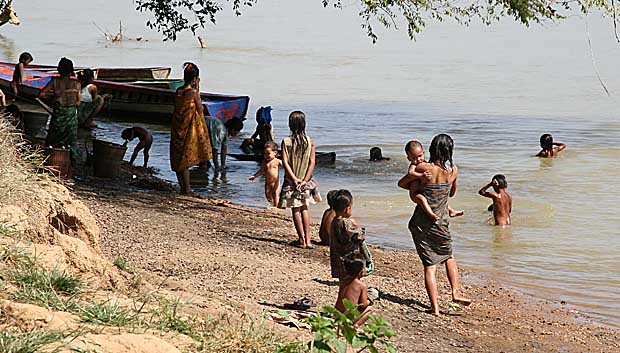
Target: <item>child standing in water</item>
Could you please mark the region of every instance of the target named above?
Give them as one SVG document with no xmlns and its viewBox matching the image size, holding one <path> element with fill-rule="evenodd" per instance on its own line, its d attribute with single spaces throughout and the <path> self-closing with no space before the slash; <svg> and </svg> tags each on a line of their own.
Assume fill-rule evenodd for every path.
<svg viewBox="0 0 620 353">
<path fill-rule="evenodd" d="M 282 166 L 282 161 L 277 158 L 278 150 L 277 144 L 272 141 L 269 141 L 264 144 L 264 159 L 258 172 L 248 178 L 250 181 L 254 181 L 258 176 L 265 174 L 265 196 L 272 206 L 277 207 L 279 202 L 279 198 L 278 194 L 279 190 L 279 171 Z"/>
<path fill-rule="evenodd" d="M 308 205 L 322 201 L 318 192 L 317 184 L 312 177 L 315 165 L 315 145 L 313 140 L 307 136 L 305 131 L 306 123 L 306 115 L 300 111 L 293 111 L 289 116 L 289 127 L 292 135 L 283 139 L 281 146 L 282 153 L 282 160 L 285 171 L 285 177 L 280 195 L 279 208 L 291 208 L 295 227 L 299 240 L 297 246 L 309 249 L 314 248 L 311 243 L 310 220 Z"/>
<path fill-rule="evenodd" d="M 133 165 L 134 162 L 138 154 L 141 150 L 144 150 L 143 154 L 144 156 L 143 167 L 147 169 L 149 157 L 149 152 L 153 142 L 153 138 L 152 133 L 148 130 L 142 127 L 134 126 L 134 127 L 125 129 L 122 131 L 121 136 L 125 141 L 125 145 L 130 141 L 137 137 L 139 139 L 139 143 L 136 146 L 131 157 L 129 164 Z"/>
<path fill-rule="evenodd" d="M 331 239 L 331 225 L 334 218 L 336 214 L 333 208 L 333 202 L 338 190 L 332 190 L 327 193 L 327 201 L 329 208 L 324 211 L 321 222 L 320 226 L 319 235 L 321 241 L 319 245 L 329 246 Z"/>
<path fill-rule="evenodd" d="M 346 278 L 341 278 L 339 288 L 339 292 L 335 308 L 343 313 L 347 311 L 343 300 L 348 300 L 353 304 L 357 305 L 357 309 L 361 314 L 359 318 L 353 323 L 353 327 L 358 331 L 367 320 L 372 310 L 370 302 L 368 298 L 368 286 L 360 280 L 365 275 L 365 262 L 360 254 L 353 252 L 345 256 L 342 260 L 346 274 Z"/>
<path fill-rule="evenodd" d="M 540 138 L 540 145 L 542 149 L 536 156 L 537 157 L 545 158 L 556 157 L 558 153 L 566 148 L 566 144 L 558 142 L 554 142 L 551 134 L 543 134 Z"/>
<path fill-rule="evenodd" d="M 415 171 L 416 167 L 421 163 L 425 162 L 424 154 L 424 150 L 421 143 L 412 139 L 405 145 L 405 151 L 408 159 L 411 163 L 409 167 L 407 175 L 402 178 L 398 183 L 398 186 L 406 190 L 410 190 L 411 183 L 416 183 L 415 190 L 415 196 L 413 200 L 416 204 L 420 205 L 428 216 L 436 223 L 440 218 L 434 213 L 429 205 L 426 197 L 421 193 L 422 187 L 422 180 L 430 177 L 429 173 L 419 173 Z M 462 216 L 464 214 L 464 210 L 457 211 L 448 206 L 448 213 L 450 217 Z"/>
<path fill-rule="evenodd" d="M 493 177 L 491 181 L 479 190 L 479 195 L 490 198 L 494 201 L 492 206 L 494 217 L 495 225 L 500 226 L 511 225 L 511 220 L 510 215 L 512 208 L 512 196 L 504 190 L 509 186 L 503 174 L 498 174 Z M 493 192 L 486 191 L 489 187 L 493 187 Z"/>
<path fill-rule="evenodd" d="M 31 54 L 27 52 L 24 52 L 20 54 L 18 63 L 16 64 L 14 69 L 13 76 L 11 84 L 12 91 L 15 98 L 18 96 L 18 92 L 19 88 L 23 83 L 23 78 L 24 74 L 25 66 L 29 65 L 33 60 L 33 58 Z"/>
</svg>

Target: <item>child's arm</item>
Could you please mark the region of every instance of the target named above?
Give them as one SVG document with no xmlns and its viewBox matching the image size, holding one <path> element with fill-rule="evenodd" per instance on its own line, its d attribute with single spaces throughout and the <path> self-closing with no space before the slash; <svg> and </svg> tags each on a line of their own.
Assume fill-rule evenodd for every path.
<svg viewBox="0 0 620 353">
<path fill-rule="evenodd" d="M 20 62 L 18 65 L 19 71 L 20 71 L 18 76 L 16 84 L 23 84 L 24 71 L 24 67 L 23 63 Z"/>
<path fill-rule="evenodd" d="M 498 195 L 494 192 L 490 192 L 486 190 L 489 188 L 497 184 L 497 180 L 493 180 L 484 186 L 478 191 L 479 195 L 489 198 L 495 199 L 497 196 Z"/>
<path fill-rule="evenodd" d="M 253 181 L 258 177 L 264 174 L 266 170 L 266 165 L 265 161 L 263 161 L 260 168 L 254 175 L 249 177 L 249 180 L 252 181 Z"/>
<path fill-rule="evenodd" d="M 305 187 L 307 182 L 312 178 L 313 172 L 315 165 L 315 147 L 314 140 L 310 140 L 311 147 L 310 160 L 309 162 L 307 171 L 305 176 L 304 177 L 297 186 L 297 189 L 300 191 L 304 190 Z"/>
<path fill-rule="evenodd" d="M 559 152 L 565 149 L 566 148 L 566 144 L 559 142 L 554 142 L 553 145 L 558 147 L 555 148 L 556 152 Z"/>
</svg>

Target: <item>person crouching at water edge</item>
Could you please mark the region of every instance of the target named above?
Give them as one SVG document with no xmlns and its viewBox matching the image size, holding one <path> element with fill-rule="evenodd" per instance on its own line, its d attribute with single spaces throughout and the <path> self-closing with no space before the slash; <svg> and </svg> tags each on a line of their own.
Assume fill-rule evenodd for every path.
<svg viewBox="0 0 620 353">
<path fill-rule="evenodd" d="M 128 142 L 134 140 L 132 139 L 138 138 L 139 142 L 134 149 L 134 150 L 130 159 L 129 164 L 132 165 L 137 157 L 138 153 L 143 149 L 143 168 L 148 168 L 149 152 L 153 142 L 153 138 L 152 133 L 148 130 L 142 127 L 138 126 L 133 126 L 135 127 L 125 129 L 122 131 L 121 136 L 125 141 L 124 145 L 126 146 Z"/>
<path fill-rule="evenodd" d="M 220 173 L 223 178 L 226 174 L 226 166 L 227 148 L 229 140 L 229 136 L 237 136 L 244 126 L 241 119 L 235 118 L 230 119 L 224 123 L 223 121 L 218 118 L 210 116 L 205 117 L 209 131 L 212 145 L 214 170 L 214 177 L 217 178 Z M 220 159 L 218 161 L 218 151 L 220 155 Z"/>
<path fill-rule="evenodd" d="M 277 144 L 271 141 L 265 143 L 263 149 L 264 159 L 258 172 L 248 178 L 252 182 L 261 175 L 265 174 L 265 196 L 269 202 L 273 207 L 277 207 L 279 202 L 279 172 L 283 162 L 277 158 L 278 150 Z"/>
<path fill-rule="evenodd" d="M 172 170 L 176 172 L 181 194 L 197 195 L 190 190 L 189 168 L 193 166 L 206 163 L 212 158 L 211 143 L 207 126 L 204 116 L 199 89 L 200 80 L 198 67 L 192 63 L 185 63 L 184 68 L 184 85 L 177 89 L 175 96 L 175 106 L 171 124 L 170 153 L 170 161 Z"/>
<path fill-rule="evenodd" d="M 315 165 L 315 145 L 313 140 L 307 136 L 305 131 L 306 123 L 306 115 L 300 111 L 295 111 L 289 114 L 289 127 L 292 134 L 288 137 L 284 138 L 281 144 L 282 160 L 285 171 L 285 176 L 280 196 L 279 208 L 291 208 L 295 227 L 299 240 L 295 245 L 302 248 L 312 249 L 310 226 L 310 218 L 308 205 L 321 201 L 318 185 L 312 177 Z"/>
<path fill-rule="evenodd" d="M 417 205 L 408 225 L 419 256 L 424 267 L 425 287 L 430 300 L 431 308 L 426 312 L 436 315 L 440 314 L 438 303 L 436 272 L 438 264 L 445 264 L 447 274 L 452 290 L 452 296 L 453 302 L 467 306 L 471 304 L 471 300 L 463 297 L 459 290 L 459 278 L 457 264 L 452 253 L 452 239 L 449 229 L 448 206 L 448 199 L 456 194 L 458 171 L 452 160 L 454 143 L 451 137 L 445 134 L 441 134 L 434 137 L 430 147 L 430 161 L 417 164 L 415 172 L 423 174 L 429 173 L 429 179 L 422 179 L 422 192 L 435 215 L 439 218 L 438 223 L 424 211 L 422 206 Z M 410 198 L 415 202 L 416 188 L 415 183 L 411 183 Z"/>
</svg>

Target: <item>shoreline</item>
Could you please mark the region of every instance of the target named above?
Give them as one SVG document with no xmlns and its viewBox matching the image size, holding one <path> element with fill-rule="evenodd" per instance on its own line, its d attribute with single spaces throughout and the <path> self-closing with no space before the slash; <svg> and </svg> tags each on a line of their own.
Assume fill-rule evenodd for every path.
<svg viewBox="0 0 620 353">
<path fill-rule="evenodd" d="M 141 191 L 131 187 L 87 179 L 75 183 L 74 192 L 93 212 L 102 231 L 101 247 L 105 256 L 111 261 L 122 255 L 141 272 L 160 280 L 166 278 L 168 290 L 180 290 L 204 297 L 223 298 L 235 307 L 259 313 L 274 307 L 262 304 L 281 305 L 307 296 L 319 306 L 334 304 L 338 284 L 330 278 L 328 248 L 318 246 L 312 251 L 297 249 L 288 244 L 296 237 L 289 217 L 282 212 L 241 206 L 222 200 L 186 198 L 169 192 Z M 424 313 L 428 299 L 424 290 L 421 265 L 415 251 L 388 249 L 372 246 L 373 255 L 376 259 L 377 272 L 365 279 L 368 284 L 379 289 L 381 295 L 376 312 L 383 315 L 397 330 L 397 346 L 401 352 L 440 351 L 449 347 L 453 351 L 609 351 L 609 347 L 618 347 L 619 331 L 612 327 L 605 327 L 583 314 L 570 313 L 558 303 L 538 298 L 510 289 L 465 268 L 460 269 L 463 292 L 476 301 L 468 308 L 452 305 L 448 300 L 449 291 L 444 269 L 439 270 L 440 305 L 444 315 L 436 318 Z"/>
</svg>

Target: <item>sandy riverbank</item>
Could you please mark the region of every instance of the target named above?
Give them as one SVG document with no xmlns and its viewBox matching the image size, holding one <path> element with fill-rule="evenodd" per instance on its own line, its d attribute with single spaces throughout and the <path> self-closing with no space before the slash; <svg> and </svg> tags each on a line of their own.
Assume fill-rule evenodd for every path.
<svg viewBox="0 0 620 353">
<path fill-rule="evenodd" d="M 203 200 L 181 197 L 169 192 L 143 191 L 117 182 L 109 183 L 87 179 L 74 185 L 74 191 L 93 213 L 101 230 L 101 249 L 109 261 L 122 257 L 153 283 L 163 282 L 166 290 L 225 303 L 229 311 L 249 312 L 259 315 L 263 311 L 306 296 L 319 305 L 333 305 L 337 292 L 337 284 L 329 277 L 328 248 L 321 247 L 311 250 L 296 249 L 288 244 L 296 237 L 288 215 L 280 211 L 266 211 L 233 205 L 222 200 Z M 513 352 L 528 351 L 606 352 L 619 350 L 620 331 L 600 327 L 569 311 L 570 304 L 539 302 L 505 289 L 486 280 L 467 280 L 475 275 L 462 270 L 462 286 L 466 294 L 476 300 L 469 308 L 449 305 L 449 290 L 443 269 L 439 279 L 442 316 L 436 318 L 424 313 L 428 306 L 422 279 L 422 268 L 414 252 L 373 250 L 378 272 L 367 278 L 367 282 L 380 290 L 381 296 L 375 307 L 394 327 L 398 334 L 396 345 L 400 352 L 440 351 L 463 352 Z"/>
</svg>

